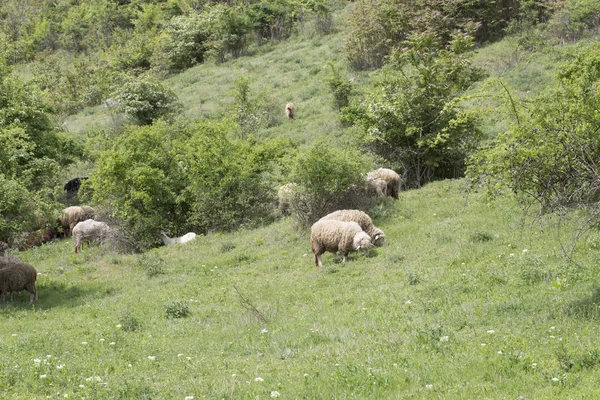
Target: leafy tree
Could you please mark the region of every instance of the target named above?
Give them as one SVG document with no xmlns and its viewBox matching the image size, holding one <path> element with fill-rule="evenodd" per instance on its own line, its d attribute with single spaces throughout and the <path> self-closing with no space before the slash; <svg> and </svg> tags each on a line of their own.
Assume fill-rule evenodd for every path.
<svg viewBox="0 0 600 400">
<path fill-rule="evenodd" d="M 597 204 L 600 199 L 600 168 L 597 163 L 600 158 L 600 96 L 598 92 L 600 85 L 600 46 L 596 44 L 581 51 L 576 58 L 560 68 L 556 87 L 544 93 L 534 100 L 530 111 L 524 115 L 507 131 L 485 148 L 476 153 L 469 162 L 468 175 L 475 184 L 482 184 L 494 194 L 507 188 L 524 198 L 538 203 L 540 212 L 551 212 L 570 207 L 590 207 L 592 211 L 590 222 L 599 223 L 600 209 Z"/>
<path fill-rule="evenodd" d="M 365 134 L 365 142 L 370 149 L 387 160 L 390 164 L 403 166 L 408 177 L 408 184 L 417 187 L 430 180 L 458 176 L 464 172 L 464 160 L 475 148 L 480 137 L 474 114 L 460 108 L 457 99 L 471 84 L 482 77 L 482 72 L 471 65 L 469 50 L 473 44 L 471 36 L 457 34 L 449 44 L 442 45 L 438 37 L 430 33 L 412 35 L 404 44 L 402 51 L 394 52 L 382 72 L 380 81 L 369 96 L 358 106 L 344 109 L 343 121 L 359 125 Z"/>
</svg>

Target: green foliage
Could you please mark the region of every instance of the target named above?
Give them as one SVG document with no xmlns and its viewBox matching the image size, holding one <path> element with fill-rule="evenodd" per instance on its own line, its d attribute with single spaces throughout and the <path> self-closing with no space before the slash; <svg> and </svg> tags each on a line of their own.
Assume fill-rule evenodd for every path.
<svg viewBox="0 0 600 400">
<path fill-rule="evenodd" d="M 349 106 L 350 98 L 353 92 L 353 88 L 351 83 L 342 74 L 335 66 L 333 63 L 329 62 L 327 64 L 331 71 L 331 74 L 325 78 L 327 83 L 328 83 L 329 87 L 333 94 L 334 98 L 334 105 L 339 112 L 341 108 Z"/>
<path fill-rule="evenodd" d="M 188 317 L 190 314 L 190 308 L 186 301 L 181 300 L 179 301 L 172 301 L 166 304 L 165 305 L 165 314 L 166 318 L 171 318 L 175 319 Z"/>
<path fill-rule="evenodd" d="M 365 133 L 365 142 L 368 147 L 394 165 L 401 165 L 406 171 L 408 185 L 417 187 L 434 179 L 460 176 L 463 172 L 465 159 L 475 148 L 480 137 L 474 114 L 459 108 L 458 96 L 482 76 L 482 72 L 471 65 L 471 56 L 467 51 L 472 47 L 472 39 L 466 35 L 459 34 L 446 46 L 441 45 L 439 38 L 429 33 L 412 36 L 404 44 L 404 50 L 392 54 L 373 93 L 364 100 L 360 106 L 346 110 L 343 121 L 360 125 Z"/>
<path fill-rule="evenodd" d="M 470 160 L 469 175 L 475 182 L 482 184 L 493 191 L 507 188 L 537 202 L 541 211 L 554 211 L 573 206 L 595 206 L 600 198 L 600 173 L 596 161 L 600 156 L 600 143 L 598 133 L 600 129 L 600 118 L 597 111 L 600 107 L 600 97 L 597 90 L 600 85 L 600 47 L 596 44 L 580 51 L 576 58 L 560 68 L 556 87 L 544 93 L 532 102 L 528 113 L 523 115 L 508 131 L 501 135 L 486 148 L 481 150 Z M 590 220 L 595 223 L 597 217 L 593 216 Z"/>
<path fill-rule="evenodd" d="M 193 125 L 175 126 L 162 122 L 149 126 L 128 128 L 115 142 L 112 147 L 100 153 L 97 171 L 90 179 L 94 192 L 94 201 L 109 205 L 114 209 L 115 216 L 125 221 L 125 228 L 131 232 L 142 248 L 157 245 L 159 240 L 158 232 L 162 229 L 178 234 L 192 231 L 205 233 L 212 229 L 229 230 L 240 226 L 257 224 L 271 219 L 274 194 L 268 174 L 285 152 L 287 144 L 278 140 L 258 142 L 251 139 L 244 141 L 233 140 L 229 138 L 235 131 L 235 126 L 227 121 L 219 123 L 209 122 L 199 122 Z"/>
<path fill-rule="evenodd" d="M 118 108 L 121 112 L 131 117 L 137 122 L 142 125 L 148 125 L 160 118 L 168 118 L 174 116 L 181 108 L 175 93 L 156 80 L 140 77 L 130 79 L 117 89 L 113 96 L 114 100 L 120 104 Z"/>
<path fill-rule="evenodd" d="M 0 240 L 11 243 L 19 232 L 29 229 L 36 229 L 42 227 L 44 218 L 48 213 L 48 206 L 54 203 L 48 195 L 57 183 L 59 171 L 72 163 L 77 156 L 81 154 L 81 149 L 70 139 L 56 129 L 40 93 L 31 85 L 26 85 L 18 79 L 9 75 L 9 71 L 4 62 L 0 60 L 0 184 L 2 194 L 0 196 Z"/>
<path fill-rule="evenodd" d="M 290 207 L 294 217 L 302 226 L 308 226 L 323 216 L 338 209 L 349 208 L 356 208 L 356 202 L 360 202 L 361 196 L 351 188 L 363 181 L 363 174 L 372 167 L 370 158 L 355 149 L 333 146 L 328 141 L 320 140 L 301 150 L 292 164 L 291 179 L 299 186 L 295 188 Z"/>
</svg>

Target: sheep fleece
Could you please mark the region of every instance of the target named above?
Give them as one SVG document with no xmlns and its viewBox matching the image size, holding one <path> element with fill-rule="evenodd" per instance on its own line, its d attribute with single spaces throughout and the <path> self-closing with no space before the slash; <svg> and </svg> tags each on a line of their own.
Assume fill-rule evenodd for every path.
<svg viewBox="0 0 600 400">
<path fill-rule="evenodd" d="M 312 225 L 310 241 L 312 250 L 315 255 L 320 255 L 327 251 L 332 252 L 340 251 L 346 254 L 351 251 L 357 250 L 354 247 L 354 239 L 357 234 L 363 231 L 359 224 L 355 222 L 349 222 L 333 220 L 320 220 Z"/>
<path fill-rule="evenodd" d="M 33 302 L 37 297 L 36 282 L 37 276 L 37 272 L 33 266 L 25 263 L 12 261 L 3 264 L 5 267 L 0 269 L 0 296 L 3 302 L 4 301 L 7 293 L 16 292 L 26 290 L 31 293 L 30 302 Z"/>
</svg>

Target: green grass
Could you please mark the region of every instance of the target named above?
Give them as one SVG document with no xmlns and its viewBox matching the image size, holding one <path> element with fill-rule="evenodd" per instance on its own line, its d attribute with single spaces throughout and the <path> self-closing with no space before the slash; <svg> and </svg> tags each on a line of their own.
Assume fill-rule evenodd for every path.
<svg viewBox="0 0 600 400">
<path fill-rule="evenodd" d="M 464 194 L 461 180 L 440 182 L 401 194 L 400 200 L 384 203 L 386 216 L 374 219 L 389 239 L 368 256 L 352 254 L 349 263 L 342 265 L 340 256 L 325 254 L 323 270 L 315 268 L 306 230 L 298 230 L 288 218 L 261 229 L 206 236 L 183 246 L 158 248 L 143 255 L 121 255 L 99 248 L 85 248 L 82 254 L 73 255 L 70 239 L 17 254 L 39 270 L 39 301 L 30 306 L 26 292 L 1 308 L 0 394 L 4 398 L 123 398 L 269 398 L 275 390 L 284 398 L 518 398 L 574 398 L 598 395 L 597 376 L 600 354 L 597 326 L 600 316 L 598 234 L 580 241 L 574 264 L 568 261 L 550 224 L 523 225 L 522 214 L 511 199 L 490 202 L 477 194 Z M 148 273 L 152 266 L 160 265 L 158 274 Z"/>
</svg>

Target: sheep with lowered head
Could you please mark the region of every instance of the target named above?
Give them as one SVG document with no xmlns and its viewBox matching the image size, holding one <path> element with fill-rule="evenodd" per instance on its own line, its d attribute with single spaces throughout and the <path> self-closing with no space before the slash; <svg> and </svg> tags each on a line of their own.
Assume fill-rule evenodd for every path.
<svg viewBox="0 0 600 400">
<path fill-rule="evenodd" d="M 88 242 L 96 239 L 103 240 L 109 236 L 111 232 L 111 228 L 104 222 L 96 221 L 92 219 L 87 219 L 87 220 L 77 223 L 72 232 L 74 240 L 74 244 L 75 254 L 81 251 L 84 240 Z"/>
<path fill-rule="evenodd" d="M 183 244 L 193 240 L 196 238 L 197 234 L 193 232 L 189 232 L 184 235 L 180 237 L 170 238 L 164 231 L 160 231 L 160 234 L 164 244 L 168 246 L 172 246 L 178 244 Z"/>
<path fill-rule="evenodd" d="M 359 210 L 338 210 L 327 215 L 321 218 L 321 220 L 353 221 L 359 224 L 362 230 L 366 232 L 371 238 L 372 245 L 381 246 L 385 244 L 385 235 L 383 231 L 375 226 L 374 225 L 370 216 L 364 212 Z"/>
<path fill-rule="evenodd" d="M 367 178 L 373 180 L 380 179 L 386 182 L 386 186 L 387 194 L 395 199 L 398 199 L 399 192 L 402 179 L 399 174 L 394 171 L 390 169 L 384 168 L 379 168 L 379 169 L 369 172 Z"/>
<path fill-rule="evenodd" d="M 36 286 L 37 272 L 33 266 L 19 261 L 18 259 L 6 257 L 0 262 L 0 299 L 5 302 L 7 293 L 12 295 L 13 292 L 19 292 L 26 289 L 30 294 L 30 303 L 31 303 L 38 298 Z"/>
<path fill-rule="evenodd" d="M 326 251 L 334 253 L 340 251 L 343 255 L 343 262 L 346 262 L 349 252 L 354 251 L 363 251 L 367 252 L 372 246 L 370 235 L 363 231 L 359 224 L 355 222 L 351 222 L 332 220 L 320 220 L 312 224 L 310 240 L 312 250 L 314 254 L 316 266 L 322 267 L 321 255 Z"/>
</svg>

